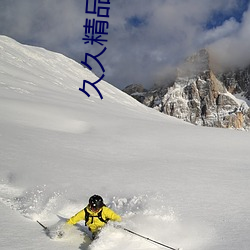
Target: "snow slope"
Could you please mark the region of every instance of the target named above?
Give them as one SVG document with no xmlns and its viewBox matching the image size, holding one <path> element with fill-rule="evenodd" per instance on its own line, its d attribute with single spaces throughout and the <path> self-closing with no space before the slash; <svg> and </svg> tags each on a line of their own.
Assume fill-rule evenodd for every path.
<svg viewBox="0 0 250 250">
<path fill-rule="evenodd" d="M 93 88 L 89 87 L 90 99 L 78 90 L 83 80 L 96 81 L 97 77 L 77 63 L 61 55 L 39 48 L 22 45 L 7 37 L 0 36 L 0 198 L 1 224 L 0 249 L 47 249 L 134 250 L 141 249 L 146 250 L 163 249 L 157 245 L 109 225 L 102 232 L 99 239 L 92 244 L 84 234 L 84 224 L 70 228 L 63 239 L 50 239 L 36 222 L 38 220 L 53 228 L 59 220 L 58 215 L 67 218 L 79 211 L 87 204 L 89 196 L 96 193 L 102 195 L 107 205 L 113 209 L 123 217 L 122 226 L 172 247 L 180 247 L 186 250 L 209 250 L 216 249 L 225 250 L 250 250 L 250 201 L 249 132 L 197 127 L 167 116 L 146 107 L 104 81 L 97 85 L 105 99 L 101 100 Z"/>
</svg>

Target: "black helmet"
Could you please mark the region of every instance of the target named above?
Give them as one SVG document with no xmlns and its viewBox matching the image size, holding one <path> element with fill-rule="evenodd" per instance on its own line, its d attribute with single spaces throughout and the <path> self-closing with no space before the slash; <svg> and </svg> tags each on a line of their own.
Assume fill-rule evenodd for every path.
<svg viewBox="0 0 250 250">
<path fill-rule="evenodd" d="M 98 210 L 104 206 L 103 200 L 101 196 L 97 195 L 92 195 L 94 196 L 91 196 L 89 200 L 89 204 L 90 208 L 94 210 Z"/>
</svg>

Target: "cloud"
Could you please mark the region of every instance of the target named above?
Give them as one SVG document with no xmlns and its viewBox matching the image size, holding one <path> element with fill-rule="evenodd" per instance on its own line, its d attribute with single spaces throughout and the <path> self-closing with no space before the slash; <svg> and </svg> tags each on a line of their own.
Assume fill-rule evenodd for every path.
<svg viewBox="0 0 250 250">
<path fill-rule="evenodd" d="M 233 34 L 237 33 L 240 27 L 240 25 L 233 17 L 228 20 L 224 21 L 224 23 L 220 26 L 216 26 L 218 27 L 208 30 L 204 31 L 203 35 L 201 36 L 200 43 L 203 44 L 210 44 L 216 41 L 220 40 Z"/>
<path fill-rule="evenodd" d="M 238 23 L 238 27 L 232 32 L 220 39 L 215 40 L 214 42 L 210 44 L 210 51 L 214 54 L 215 59 L 218 63 L 223 65 L 226 67 L 233 67 L 238 66 L 242 67 L 246 66 L 250 64 L 250 55 L 249 57 L 250 45 L 249 41 L 250 37 L 250 9 L 244 13 L 241 23 Z"/>
<path fill-rule="evenodd" d="M 204 46 L 211 46 L 215 54 L 226 61 L 230 60 L 227 49 L 236 48 L 237 44 L 241 46 L 240 54 L 247 54 L 245 50 L 249 49 L 247 41 L 249 37 L 249 13 L 245 12 L 242 22 L 234 15 L 242 6 L 238 0 L 199 0 L 153 0 L 110 0 L 110 18 L 105 19 L 109 22 L 109 26 L 105 53 L 99 58 L 105 68 L 105 79 L 121 89 L 131 83 L 141 83 L 148 87 L 158 80 L 168 78 L 168 73 L 183 59 Z M 75 59 L 79 62 L 84 59 L 85 51 L 95 55 L 101 52 L 103 47 L 99 45 L 89 45 L 83 43 L 85 18 L 95 18 L 85 14 L 85 1 L 79 0 L 46 0 L 40 1 L 26 0 L 18 1 L 0 0 L 0 33 L 10 36 L 21 42 L 41 46 L 64 54 Z M 100 75 L 100 71 L 93 66 L 94 72 Z M 223 22 L 219 23 L 217 18 L 222 17 Z M 213 28 L 208 29 L 208 25 L 213 23 Z"/>
<path fill-rule="evenodd" d="M 240 25 L 234 18 L 229 18 L 220 26 L 212 30 L 207 30 L 206 26 L 215 12 L 222 13 L 226 16 L 230 16 L 237 7 L 237 1 L 213 1 L 198 1 L 194 0 L 180 1 L 135 1 L 133 5 L 126 6 L 126 8 L 119 8 L 116 14 L 122 17 L 119 21 L 117 27 L 114 21 L 113 25 L 116 29 L 116 33 L 112 33 L 110 44 L 112 49 L 111 58 L 115 58 L 115 64 L 119 63 L 118 70 L 119 75 L 117 79 L 122 82 L 122 80 L 129 83 L 129 81 L 140 82 L 149 85 L 154 81 L 168 77 L 167 72 L 185 58 L 197 50 L 225 37 L 241 28 Z M 142 24 L 137 27 L 133 25 L 128 29 L 127 19 L 135 16 L 140 19 Z"/>
<path fill-rule="evenodd" d="M 62 48 L 67 55 L 71 52 L 66 48 L 73 40 L 73 44 L 76 44 L 77 39 L 79 39 L 78 43 L 81 43 L 82 28 L 84 17 L 82 13 L 84 8 L 80 2 L 82 1 L 52 0 L 35 1 L 29 0 L 24 0 L 20 1 L 16 0 L 12 1 L 5 0 L 1 0 L 0 5 L 0 33 L 11 36 L 21 42 L 38 45 L 47 48 L 62 52 Z"/>
</svg>

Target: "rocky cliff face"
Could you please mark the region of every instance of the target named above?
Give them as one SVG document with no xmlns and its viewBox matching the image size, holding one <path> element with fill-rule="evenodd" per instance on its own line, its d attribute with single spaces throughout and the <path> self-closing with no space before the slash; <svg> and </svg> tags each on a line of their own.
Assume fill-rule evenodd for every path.
<svg viewBox="0 0 250 250">
<path fill-rule="evenodd" d="M 233 94 L 240 93 L 246 97 L 250 97 L 249 84 L 250 86 L 250 67 L 246 69 L 221 73 L 215 75 L 210 66 L 209 54 L 207 50 L 202 50 L 190 57 L 178 68 L 176 80 L 170 87 L 165 86 L 155 87 L 148 91 L 141 86 L 134 91 L 129 93 L 139 101 L 150 107 L 154 108 L 166 114 L 179 118 L 197 125 L 216 127 L 244 129 L 250 128 L 250 110 L 246 102 L 235 97 Z M 128 89 L 132 90 L 132 85 L 124 91 L 128 93 Z"/>
<path fill-rule="evenodd" d="M 224 83 L 228 91 L 233 94 L 242 94 L 246 99 L 250 100 L 250 66 L 247 67 L 243 69 L 239 69 L 229 70 L 223 73 L 218 73 L 217 75 L 218 79 Z"/>
</svg>

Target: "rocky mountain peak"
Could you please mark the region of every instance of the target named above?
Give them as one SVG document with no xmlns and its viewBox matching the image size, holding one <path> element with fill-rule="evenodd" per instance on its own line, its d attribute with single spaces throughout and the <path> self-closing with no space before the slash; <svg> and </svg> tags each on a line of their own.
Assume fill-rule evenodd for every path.
<svg viewBox="0 0 250 250">
<path fill-rule="evenodd" d="M 249 93 L 244 88 L 250 86 L 250 72 L 245 70 L 238 72 L 229 72 L 221 74 L 215 74 L 212 69 L 209 51 L 204 48 L 193 55 L 189 57 L 178 67 L 176 79 L 171 86 L 154 87 L 148 91 L 141 91 L 139 97 L 133 93 L 129 93 L 139 101 L 148 106 L 156 109 L 168 115 L 174 116 L 197 125 L 216 127 L 244 129 L 250 128 L 250 110 L 246 102 L 235 97 L 233 93 Z"/>
<path fill-rule="evenodd" d="M 197 75 L 201 75 L 206 73 L 206 72 L 210 70 L 210 65 L 209 54 L 207 50 L 206 49 L 202 49 L 190 57 L 189 57 L 178 67 L 177 72 L 177 77 L 193 77 Z"/>
</svg>

